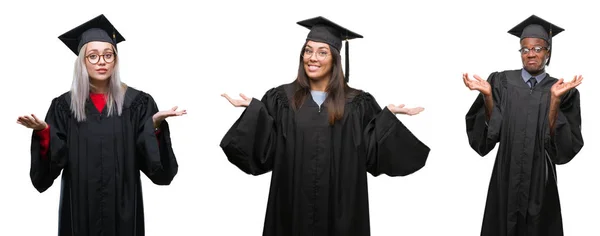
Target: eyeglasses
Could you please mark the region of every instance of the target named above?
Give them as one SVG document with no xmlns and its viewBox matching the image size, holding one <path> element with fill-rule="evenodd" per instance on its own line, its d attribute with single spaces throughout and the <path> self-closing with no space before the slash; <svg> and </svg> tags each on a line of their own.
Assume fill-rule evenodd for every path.
<svg viewBox="0 0 600 236">
<path fill-rule="evenodd" d="M 536 46 L 532 48 L 528 48 L 524 47 L 520 49 L 519 48 L 519 52 L 521 52 L 521 54 L 529 54 L 530 51 L 537 53 L 535 54 L 540 53 L 544 50 L 548 50 L 548 48 L 546 47 Z"/>
<path fill-rule="evenodd" d="M 102 57 L 105 62 L 107 63 L 111 63 L 115 60 L 116 54 L 111 52 L 110 53 L 100 54 L 101 55 L 93 53 L 86 56 L 86 57 L 90 63 L 94 65 L 98 63 L 101 57 Z"/>
<path fill-rule="evenodd" d="M 328 52 L 324 51 L 318 51 L 316 54 L 316 58 L 319 60 L 324 60 L 329 54 Z M 310 59 L 314 53 L 314 51 L 308 48 L 304 50 L 303 58 L 304 57 L 306 59 Z"/>
</svg>

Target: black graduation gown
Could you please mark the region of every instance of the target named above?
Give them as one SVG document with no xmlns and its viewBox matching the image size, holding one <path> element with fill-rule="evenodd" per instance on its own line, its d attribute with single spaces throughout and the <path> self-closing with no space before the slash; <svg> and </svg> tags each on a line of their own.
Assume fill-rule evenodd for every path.
<svg viewBox="0 0 600 236">
<path fill-rule="evenodd" d="M 498 142 L 500 143 L 489 187 L 481 235 L 486 236 L 511 236 L 515 235 L 540 236 L 563 236 L 562 222 L 556 180 L 556 164 L 566 164 L 579 152 L 583 145 L 580 110 L 579 95 L 577 88 L 570 90 L 562 97 L 554 129 L 554 136 L 550 135 L 549 120 L 550 88 L 558 80 L 548 75 L 532 89 L 522 79 L 520 70 L 493 72 L 488 79 L 492 89 L 494 106 L 490 120 L 486 124 L 484 97 L 480 94 L 466 115 L 466 128 L 470 145 L 479 155 L 483 156 L 490 152 Z"/>
<path fill-rule="evenodd" d="M 160 185 L 169 185 L 179 169 L 171 145 L 168 122 L 162 122 L 157 140 L 151 116 L 159 111 L 156 104 L 150 95 L 129 87 L 126 92 L 124 106 L 121 116 L 113 115 L 109 117 L 105 108 L 101 114 L 89 99 L 85 102 L 87 121 L 78 122 L 70 110 L 70 91 L 54 99 L 45 119 L 50 127 L 50 141 L 47 159 L 43 159 L 40 153 L 40 140 L 35 132 L 32 137 L 30 177 L 34 186 L 39 192 L 43 192 L 50 187 L 62 170 L 62 181 L 59 212 L 59 236 L 89 236 L 104 235 L 119 236 L 144 235 L 144 219 L 140 171 L 144 172 L 153 183 Z"/>
<path fill-rule="evenodd" d="M 383 111 L 370 94 L 363 92 L 347 100 L 343 120 L 337 122 L 332 127 L 328 123 L 328 115 L 326 106 L 319 108 L 310 95 L 298 111 L 294 111 L 290 104 L 295 82 L 269 90 L 261 100 L 254 99 L 224 137 L 220 145 L 230 162 L 248 174 L 257 175 L 272 171 L 271 183 L 263 234 L 264 236 L 287 235 L 291 236 L 322 235 L 337 236 L 370 235 L 367 180 L 366 171 L 370 172 L 374 177 L 384 173 L 390 176 L 402 176 L 410 174 L 423 167 L 429 154 L 430 149 L 413 135 L 386 107 Z"/>
</svg>

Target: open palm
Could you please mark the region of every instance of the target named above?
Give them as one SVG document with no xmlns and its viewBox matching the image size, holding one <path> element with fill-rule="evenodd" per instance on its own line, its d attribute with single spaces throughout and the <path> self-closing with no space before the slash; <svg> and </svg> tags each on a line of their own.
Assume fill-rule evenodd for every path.
<svg viewBox="0 0 600 236">
<path fill-rule="evenodd" d="M 17 123 L 22 125 L 28 128 L 30 128 L 34 130 L 42 130 L 46 128 L 47 127 L 47 123 L 33 114 L 30 116 L 19 116 L 17 122 Z"/>
<path fill-rule="evenodd" d="M 569 90 L 576 87 L 582 83 L 583 78 L 580 74 L 579 76 L 575 76 L 573 80 L 569 82 L 564 82 L 564 79 L 559 79 L 551 88 L 551 92 L 552 96 L 556 97 L 560 97 Z"/>
<path fill-rule="evenodd" d="M 248 107 L 253 98 L 249 97 L 248 97 L 241 93 L 239 94 L 242 99 L 243 100 L 237 99 L 233 99 L 225 93 L 220 96 L 227 98 L 226 99 L 235 107 Z"/>
<path fill-rule="evenodd" d="M 155 127 L 158 127 L 162 121 L 169 117 L 177 116 L 181 116 L 187 114 L 187 112 L 188 111 L 184 110 L 177 111 L 178 106 L 174 106 L 172 109 L 163 111 L 160 111 L 154 114 L 152 118 L 153 118 L 153 122 Z"/>
<path fill-rule="evenodd" d="M 393 113 L 396 114 L 403 114 L 411 116 L 416 115 L 423 111 L 424 109 L 423 107 L 407 108 L 406 108 L 404 104 L 401 104 L 397 106 L 391 104 L 386 107 Z"/>
<path fill-rule="evenodd" d="M 463 81 L 466 87 L 470 89 L 471 90 L 475 90 L 479 91 L 484 95 L 488 96 L 491 95 L 491 87 L 489 83 L 488 82 L 477 75 L 474 75 L 475 80 L 472 80 L 468 78 L 468 73 L 464 73 L 463 76 Z"/>
</svg>

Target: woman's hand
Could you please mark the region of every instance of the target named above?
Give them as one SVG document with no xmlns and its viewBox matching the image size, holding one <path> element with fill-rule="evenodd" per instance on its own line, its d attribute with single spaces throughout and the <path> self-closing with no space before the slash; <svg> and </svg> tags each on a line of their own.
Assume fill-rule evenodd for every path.
<svg viewBox="0 0 600 236">
<path fill-rule="evenodd" d="M 187 114 L 187 111 L 185 110 L 177 111 L 178 106 L 174 106 L 172 109 L 164 111 L 160 111 L 154 114 L 152 118 L 153 120 L 154 127 L 157 128 L 159 127 L 161 122 L 167 118 L 169 117 L 176 116 L 181 116 Z"/>
<path fill-rule="evenodd" d="M 244 94 L 240 93 L 240 97 L 244 100 L 234 99 L 233 99 L 226 94 L 225 93 L 220 96 L 227 98 L 226 99 L 235 107 L 248 107 L 253 98 L 249 97 L 246 97 Z"/>
<path fill-rule="evenodd" d="M 22 116 L 18 117 L 17 123 L 22 125 L 28 128 L 30 128 L 36 131 L 43 130 L 48 127 L 47 123 L 44 121 L 38 118 L 33 114 L 30 115 L 32 116 Z"/>
</svg>

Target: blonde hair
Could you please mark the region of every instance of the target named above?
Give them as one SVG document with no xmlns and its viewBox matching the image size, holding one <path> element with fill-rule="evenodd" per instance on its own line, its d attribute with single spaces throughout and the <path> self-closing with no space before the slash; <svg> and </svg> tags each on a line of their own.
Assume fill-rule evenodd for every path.
<svg viewBox="0 0 600 236">
<path fill-rule="evenodd" d="M 90 78 L 86 68 L 85 61 L 86 60 L 85 53 L 87 45 L 83 45 L 75 62 L 73 78 L 70 94 L 71 97 L 70 108 L 76 119 L 80 122 L 85 121 L 86 119 L 85 105 L 93 86 L 90 82 Z M 111 77 L 109 78 L 108 91 L 106 95 L 106 107 L 108 116 L 114 115 L 115 111 L 119 116 L 121 115 L 124 101 L 124 95 L 126 87 L 121 82 L 119 71 L 119 62 L 118 58 L 115 58 L 113 71 Z M 116 48 L 112 47 L 116 54 L 117 53 Z"/>
</svg>

